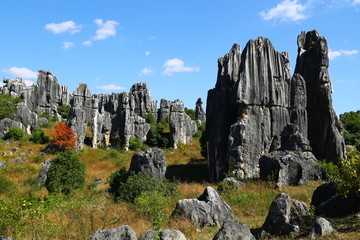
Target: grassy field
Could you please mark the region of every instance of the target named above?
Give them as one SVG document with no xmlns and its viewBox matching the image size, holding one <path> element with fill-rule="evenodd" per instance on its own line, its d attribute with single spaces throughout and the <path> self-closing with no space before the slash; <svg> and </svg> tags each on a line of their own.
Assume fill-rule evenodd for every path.
<svg viewBox="0 0 360 240">
<path fill-rule="evenodd" d="M 108 186 L 106 180 L 110 174 L 122 167 L 128 169 L 133 152 L 125 152 L 114 150 L 105 150 L 86 148 L 78 152 L 80 159 L 86 164 L 86 187 L 69 196 L 49 196 L 47 190 L 36 181 L 37 177 L 41 169 L 40 163 L 55 156 L 49 155 L 39 157 L 39 153 L 44 149 L 45 145 L 35 144 L 25 139 L 17 143 L 11 142 L 7 144 L 3 141 L 0 150 L 0 155 L 16 146 L 21 150 L 11 156 L 3 156 L 1 159 L 7 167 L 0 171 L 0 235 L 10 236 L 16 239 L 88 239 L 97 229 L 107 229 L 123 225 L 131 225 L 138 237 L 144 232 L 152 228 L 152 221 L 132 204 L 124 202 L 115 203 L 105 190 Z M 165 150 L 167 161 L 167 178 L 178 183 L 178 192 L 170 198 L 165 207 L 165 214 L 162 229 L 178 229 L 186 235 L 187 239 L 200 240 L 212 239 L 218 230 L 217 227 L 199 228 L 185 219 L 171 218 L 171 214 L 177 201 L 184 198 L 194 198 L 201 194 L 208 185 L 216 189 L 219 184 L 207 182 L 206 160 L 200 155 L 200 143 L 196 140 L 176 150 Z M 303 201 L 309 206 L 311 199 L 312 192 L 322 182 L 310 182 L 308 186 L 298 187 L 285 187 L 280 190 L 274 188 L 274 184 L 258 181 L 251 181 L 246 183 L 246 188 L 220 194 L 231 207 L 234 213 L 235 219 L 247 224 L 251 228 L 260 228 L 267 215 L 269 207 L 273 199 L 281 192 L 288 193 L 292 198 Z M 336 228 L 336 232 L 322 239 L 360 239 L 360 222 L 353 216 L 341 219 L 330 219 Z M 23 163 L 10 163 L 11 159 L 18 157 L 20 152 L 28 153 L 30 151 L 34 152 L 25 158 Z M 95 181 L 98 177 L 103 179 L 101 186 L 94 191 Z M 300 236 L 295 239 L 308 239 L 308 236 Z"/>
</svg>

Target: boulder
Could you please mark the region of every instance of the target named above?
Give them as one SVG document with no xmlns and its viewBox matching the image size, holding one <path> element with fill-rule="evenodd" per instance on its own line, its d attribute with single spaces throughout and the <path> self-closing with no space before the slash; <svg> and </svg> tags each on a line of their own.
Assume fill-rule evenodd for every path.
<svg viewBox="0 0 360 240">
<path fill-rule="evenodd" d="M 325 236 L 326 235 L 331 234 L 334 230 L 330 222 L 324 218 L 318 217 L 320 218 L 316 218 L 315 222 L 313 223 L 311 228 L 310 239 L 314 239 Z"/>
<path fill-rule="evenodd" d="M 305 203 L 290 198 L 290 196 L 284 193 L 280 193 L 276 198 L 271 204 L 268 215 L 261 229 L 271 235 L 279 236 L 288 235 L 293 232 L 299 232 L 300 230 L 298 225 L 305 221 L 305 219 L 309 214 L 307 207 Z"/>
<path fill-rule="evenodd" d="M 221 224 L 227 220 L 233 220 L 233 214 L 230 206 L 225 203 L 220 197 L 216 191 L 212 187 L 208 187 L 204 190 L 203 194 L 194 199 L 183 199 L 178 201 L 175 208 L 173 214 L 182 216 L 202 227 L 209 226 L 221 226 Z"/>
<path fill-rule="evenodd" d="M 0 169 L 5 169 L 6 167 L 3 161 L 0 161 Z"/>
<path fill-rule="evenodd" d="M 38 176 L 39 180 L 44 183 L 45 183 L 47 178 L 47 174 L 50 168 L 51 164 L 51 159 L 47 159 L 47 160 L 41 163 L 42 168 Z"/>
<path fill-rule="evenodd" d="M 227 220 L 229 221 L 225 221 L 223 225 L 213 239 L 214 240 L 255 240 L 255 238 L 250 231 L 250 230 L 247 225 L 235 220 Z"/>
<path fill-rule="evenodd" d="M 99 230 L 94 233 L 94 235 L 88 240 L 137 240 L 136 235 L 132 228 L 130 226 L 126 225 L 107 230 Z"/>
<path fill-rule="evenodd" d="M 14 240 L 12 238 L 8 237 L 0 236 L 0 240 Z"/>
<path fill-rule="evenodd" d="M 10 162 L 11 163 L 23 163 L 23 159 L 17 157 L 17 158 L 12 159 Z"/>
<path fill-rule="evenodd" d="M 143 233 L 139 239 L 140 240 L 186 240 L 186 238 L 184 234 L 181 231 L 177 230 L 172 230 L 173 229 L 169 230 L 157 231 L 150 230 Z"/>
<path fill-rule="evenodd" d="M 141 172 L 151 176 L 159 178 L 163 178 L 165 177 L 166 169 L 166 159 L 164 155 L 163 150 L 158 148 L 150 148 L 143 152 L 138 152 L 133 155 L 130 166 L 129 171 L 130 172 L 134 172 L 136 173 Z"/>
<path fill-rule="evenodd" d="M 336 188 L 336 184 L 333 182 L 327 182 L 317 187 L 313 193 L 311 201 L 311 205 L 315 207 L 315 208 L 319 206 L 322 203 L 328 200 L 333 196 L 337 194 Z"/>
</svg>

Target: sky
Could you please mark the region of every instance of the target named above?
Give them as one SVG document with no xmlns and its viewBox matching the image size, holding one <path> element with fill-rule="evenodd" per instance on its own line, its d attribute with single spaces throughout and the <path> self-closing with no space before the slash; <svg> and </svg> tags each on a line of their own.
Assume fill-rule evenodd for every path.
<svg viewBox="0 0 360 240">
<path fill-rule="evenodd" d="M 50 70 L 61 84 L 67 85 L 71 94 L 80 83 L 86 83 L 92 93 L 107 93 L 129 91 L 133 83 L 146 82 L 152 98 L 159 102 L 161 98 L 182 100 L 187 108 L 194 109 L 196 100 L 201 97 L 206 104 L 207 91 L 215 86 L 217 74 L 217 59 L 228 52 L 234 43 L 238 43 L 243 50 L 248 40 L 262 36 L 270 39 L 277 51 L 289 53 L 293 74 L 297 53 L 297 37 L 301 32 L 315 29 L 328 40 L 330 62 L 329 71 L 333 86 L 333 105 L 337 113 L 360 110 L 360 0 L 254 0 L 250 1 L 232 0 L 217 1 L 213 0 L 184 0 L 180 1 L 150 0 L 134 0 L 130 1 L 114 0 L 31 0 L 0 0 L 1 7 L 0 22 L 0 76 L 7 78 L 21 77 L 29 84 L 36 81 L 38 69 Z"/>
</svg>

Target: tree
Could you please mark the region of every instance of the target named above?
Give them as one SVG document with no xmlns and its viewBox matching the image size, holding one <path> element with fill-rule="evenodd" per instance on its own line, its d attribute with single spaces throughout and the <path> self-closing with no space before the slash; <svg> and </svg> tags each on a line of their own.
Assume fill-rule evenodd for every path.
<svg viewBox="0 0 360 240">
<path fill-rule="evenodd" d="M 360 113 L 354 112 L 348 112 L 343 114 L 342 113 L 341 118 L 340 118 L 344 128 L 344 136 L 346 144 L 353 145 L 357 147 L 359 151 L 360 149 Z"/>
<path fill-rule="evenodd" d="M 4 95 L 0 95 L 0 119 L 6 118 L 10 118 L 11 120 L 14 116 L 15 110 L 16 109 L 15 106 L 16 104 L 22 101 L 22 99 L 18 97 L 14 98 L 7 94 L 2 94 Z"/>
<path fill-rule="evenodd" d="M 63 118 L 68 118 L 70 114 L 71 110 L 71 106 L 69 105 L 63 105 L 61 106 L 60 106 L 57 108 L 58 112 L 62 117 Z"/>
<path fill-rule="evenodd" d="M 58 149 L 61 150 L 74 149 L 76 145 L 76 138 L 74 133 L 72 129 L 62 122 L 58 122 L 60 123 L 55 127 L 55 130 L 53 134 L 52 135 L 52 145 Z"/>
<path fill-rule="evenodd" d="M 185 113 L 192 119 L 190 120 L 195 120 L 195 111 L 193 109 L 189 109 L 185 107 L 184 112 L 185 110 Z"/>
<path fill-rule="evenodd" d="M 62 152 L 55 158 L 51 161 L 51 165 L 47 174 L 47 178 L 45 184 L 47 190 L 51 193 L 57 193 L 70 194 L 73 190 L 82 188 L 85 183 L 85 165 L 81 162 L 79 158 L 73 150 L 67 150 Z"/>
</svg>

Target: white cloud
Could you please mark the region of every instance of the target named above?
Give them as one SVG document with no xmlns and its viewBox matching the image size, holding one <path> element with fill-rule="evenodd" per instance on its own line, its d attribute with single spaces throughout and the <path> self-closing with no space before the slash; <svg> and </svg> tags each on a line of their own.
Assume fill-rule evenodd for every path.
<svg viewBox="0 0 360 240">
<path fill-rule="evenodd" d="M 353 0 L 352 4 L 354 5 L 359 4 L 360 4 L 360 0 Z"/>
<path fill-rule="evenodd" d="M 62 45 L 64 49 L 69 49 L 74 46 L 74 43 L 70 42 L 63 42 Z"/>
<path fill-rule="evenodd" d="M 105 22 L 101 19 L 95 19 L 94 21 L 99 27 L 99 28 L 96 32 L 96 36 L 93 38 L 96 40 L 103 40 L 116 35 L 116 27 L 119 23 L 115 21 L 109 20 Z"/>
<path fill-rule="evenodd" d="M 173 58 L 175 59 L 170 59 L 165 62 L 163 66 L 164 67 L 164 71 L 163 73 L 167 75 L 172 75 L 173 73 L 182 72 L 196 72 L 200 71 L 200 68 L 198 67 L 189 67 L 185 66 L 183 61 L 182 60 L 178 58 Z"/>
<path fill-rule="evenodd" d="M 156 38 L 156 36 L 149 36 L 148 39 L 151 40 L 155 40 Z"/>
<path fill-rule="evenodd" d="M 79 32 L 81 32 L 80 31 L 82 27 L 81 25 L 77 25 L 74 21 L 70 20 L 72 21 L 67 21 L 59 23 L 50 23 L 45 25 L 45 29 L 55 34 L 64 33 L 64 32 L 68 32 L 72 34 Z"/>
<path fill-rule="evenodd" d="M 146 67 L 142 69 L 139 75 L 149 75 L 155 72 L 154 71 L 151 67 Z"/>
<path fill-rule="evenodd" d="M 151 55 L 150 54 L 150 51 L 146 51 L 144 54 L 147 56 Z"/>
<path fill-rule="evenodd" d="M 92 41 L 84 41 L 82 44 L 82 45 L 87 46 L 92 46 Z"/>
<path fill-rule="evenodd" d="M 110 84 L 108 85 L 96 86 L 97 89 L 108 90 L 122 90 L 126 88 L 124 87 L 118 86 L 114 84 Z"/>
<path fill-rule="evenodd" d="M 357 50 L 338 50 L 338 51 L 330 49 L 328 55 L 330 60 L 332 60 L 340 56 L 346 56 L 355 55 L 359 53 L 359 51 Z"/>
<path fill-rule="evenodd" d="M 3 70 L 2 71 L 9 74 L 10 75 L 14 77 L 26 78 L 31 79 L 36 79 L 37 77 L 37 73 L 30 70 L 31 69 L 25 68 L 11 67 L 11 68 Z"/>
<path fill-rule="evenodd" d="M 278 19 L 282 22 L 287 22 L 303 20 L 309 17 L 306 12 L 307 8 L 309 7 L 305 4 L 298 3 L 298 0 L 285 0 L 281 2 L 275 7 L 269 10 L 260 12 L 260 16 L 265 20 L 274 20 Z"/>
</svg>

